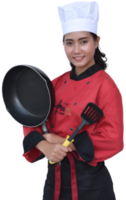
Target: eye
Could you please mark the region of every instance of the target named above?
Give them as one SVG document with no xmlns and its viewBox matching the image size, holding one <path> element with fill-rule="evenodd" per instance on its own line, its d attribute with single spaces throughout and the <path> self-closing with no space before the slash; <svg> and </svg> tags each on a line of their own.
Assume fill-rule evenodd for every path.
<svg viewBox="0 0 126 200">
<path fill-rule="evenodd" d="M 83 41 L 81 42 L 87 43 L 87 41 Z"/>
<path fill-rule="evenodd" d="M 71 42 L 68 42 L 66 43 L 67 45 L 72 44 Z M 83 41 L 81 42 L 87 43 L 87 41 Z"/>
</svg>

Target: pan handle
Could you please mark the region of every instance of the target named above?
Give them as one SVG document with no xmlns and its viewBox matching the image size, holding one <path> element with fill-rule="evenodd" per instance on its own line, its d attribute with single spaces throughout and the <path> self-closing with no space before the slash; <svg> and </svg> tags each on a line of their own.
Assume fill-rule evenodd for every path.
<svg viewBox="0 0 126 200">
<path fill-rule="evenodd" d="M 48 131 L 46 124 L 47 119 L 42 125 L 42 130 L 44 134 L 49 133 L 49 129 Z"/>
</svg>

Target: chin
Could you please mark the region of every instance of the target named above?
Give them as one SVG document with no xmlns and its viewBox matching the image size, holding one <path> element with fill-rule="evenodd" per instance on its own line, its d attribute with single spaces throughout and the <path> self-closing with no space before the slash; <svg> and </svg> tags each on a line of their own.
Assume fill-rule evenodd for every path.
<svg viewBox="0 0 126 200">
<path fill-rule="evenodd" d="M 78 68 L 81 68 L 86 66 L 88 64 L 79 64 L 81 65 L 77 64 L 79 65 L 74 65 Z"/>
</svg>

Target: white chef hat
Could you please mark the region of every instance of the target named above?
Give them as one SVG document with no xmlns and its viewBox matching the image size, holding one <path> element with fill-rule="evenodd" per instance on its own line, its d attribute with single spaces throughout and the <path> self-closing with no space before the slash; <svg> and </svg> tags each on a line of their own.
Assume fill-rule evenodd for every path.
<svg viewBox="0 0 126 200">
<path fill-rule="evenodd" d="M 75 2 L 62 6 L 58 6 L 58 11 L 59 15 L 62 25 L 63 35 L 65 35 L 67 33 L 79 31 L 87 31 L 92 32 L 96 34 L 97 34 L 97 28 L 99 17 L 99 9 L 98 5 L 96 1 L 89 2 L 85 1 L 78 1 L 80 2 Z"/>
</svg>

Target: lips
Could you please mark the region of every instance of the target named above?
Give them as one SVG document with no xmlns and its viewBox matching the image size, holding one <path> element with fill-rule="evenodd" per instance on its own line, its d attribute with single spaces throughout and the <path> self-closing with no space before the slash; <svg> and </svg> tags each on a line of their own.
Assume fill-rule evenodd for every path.
<svg viewBox="0 0 126 200">
<path fill-rule="evenodd" d="M 75 62 L 76 61 L 79 61 L 83 60 L 83 59 L 85 56 L 81 57 L 74 57 Z M 77 58 L 78 58 L 78 59 L 77 60 Z"/>
<path fill-rule="evenodd" d="M 81 58 L 85 56 L 79 56 L 77 57 L 73 57 L 74 59 L 78 58 L 82 59 Z"/>
</svg>

